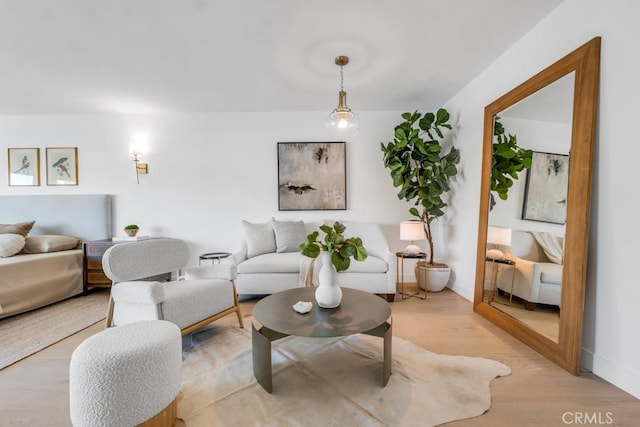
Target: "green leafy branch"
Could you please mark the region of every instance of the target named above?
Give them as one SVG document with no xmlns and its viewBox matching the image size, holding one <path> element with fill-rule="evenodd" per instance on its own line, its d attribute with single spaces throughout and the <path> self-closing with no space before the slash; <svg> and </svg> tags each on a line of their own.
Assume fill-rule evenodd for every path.
<svg viewBox="0 0 640 427">
<path fill-rule="evenodd" d="M 338 272 L 344 271 L 348 269 L 350 265 L 350 258 L 352 257 L 357 261 L 364 261 L 368 255 L 366 250 L 363 246 L 361 238 L 355 237 L 345 238 L 343 234 L 346 228 L 341 222 L 335 222 L 332 227 L 325 225 L 320 226 L 319 229 L 324 232 L 324 240 L 319 240 L 319 232 L 315 231 L 307 236 L 307 241 L 300 246 L 300 250 L 303 255 L 312 258 L 317 258 L 321 251 L 328 251 L 331 255 L 331 260 L 333 264 Z"/>
<path fill-rule="evenodd" d="M 517 145 L 517 135 L 507 134 L 504 127 L 500 121 L 500 117 L 496 116 L 494 122 L 494 134 L 497 142 L 494 142 L 492 148 L 492 158 L 491 183 L 490 187 L 491 191 L 496 193 L 501 200 L 507 200 L 509 190 L 513 185 L 514 181 L 518 179 L 518 173 L 525 169 L 531 168 L 532 162 L 532 150 L 527 150 L 522 148 Z M 494 207 L 496 203 L 493 192 L 490 195 L 490 210 Z"/>
</svg>

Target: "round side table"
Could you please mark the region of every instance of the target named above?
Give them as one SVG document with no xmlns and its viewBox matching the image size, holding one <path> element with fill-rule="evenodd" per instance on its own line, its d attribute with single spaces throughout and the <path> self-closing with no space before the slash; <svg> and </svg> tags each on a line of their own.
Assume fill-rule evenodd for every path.
<svg viewBox="0 0 640 427">
<path fill-rule="evenodd" d="M 222 259 L 226 258 L 232 255 L 228 252 L 212 252 L 210 253 L 206 253 L 199 256 L 199 266 L 203 260 L 211 260 L 213 264 L 217 260 L 219 264 L 220 263 Z"/>
</svg>

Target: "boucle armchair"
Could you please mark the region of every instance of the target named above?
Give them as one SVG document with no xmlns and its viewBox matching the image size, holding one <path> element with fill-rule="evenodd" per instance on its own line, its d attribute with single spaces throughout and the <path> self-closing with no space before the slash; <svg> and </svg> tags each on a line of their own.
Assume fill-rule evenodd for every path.
<svg viewBox="0 0 640 427">
<path fill-rule="evenodd" d="M 185 280 L 166 282 L 146 282 L 139 279 L 185 268 L 190 254 L 185 243 L 178 239 L 160 238 L 114 245 L 105 252 L 102 262 L 104 272 L 113 282 L 106 327 L 120 325 L 145 320 L 167 320 L 176 324 L 185 335 L 215 320 L 232 313 L 236 313 L 240 326 L 244 326 L 239 306 L 234 282 L 237 272 L 235 265 L 226 264 L 185 269 Z"/>
</svg>

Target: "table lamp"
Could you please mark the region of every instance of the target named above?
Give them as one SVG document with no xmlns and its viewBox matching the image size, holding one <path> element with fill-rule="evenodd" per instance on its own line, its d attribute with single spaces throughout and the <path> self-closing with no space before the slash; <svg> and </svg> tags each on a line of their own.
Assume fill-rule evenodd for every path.
<svg viewBox="0 0 640 427">
<path fill-rule="evenodd" d="M 422 221 L 412 220 L 401 222 L 400 227 L 400 240 L 412 242 L 404 249 L 404 253 L 411 255 L 416 255 L 420 253 L 420 247 L 414 244 L 414 241 L 424 239 L 426 236 L 423 225 Z"/>
<path fill-rule="evenodd" d="M 492 244 L 495 248 L 487 250 L 486 255 L 489 258 L 496 259 L 500 260 L 504 258 L 503 252 L 498 249 L 498 245 L 507 246 L 511 246 L 512 230 L 509 228 L 497 227 L 489 226 L 487 232 L 487 244 Z"/>
</svg>

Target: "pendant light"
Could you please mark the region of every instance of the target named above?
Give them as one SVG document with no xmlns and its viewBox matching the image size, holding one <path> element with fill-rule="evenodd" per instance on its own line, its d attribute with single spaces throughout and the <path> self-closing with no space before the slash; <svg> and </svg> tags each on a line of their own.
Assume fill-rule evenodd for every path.
<svg viewBox="0 0 640 427">
<path fill-rule="evenodd" d="M 339 56 L 335 58 L 335 64 L 340 66 L 340 86 L 338 106 L 332 112 L 327 123 L 328 128 L 343 129 L 358 129 L 358 121 L 356 115 L 348 108 L 346 100 L 346 93 L 343 88 L 343 67 L 348 64 L 349 60 L 348 56 Z"/>
</svg>

